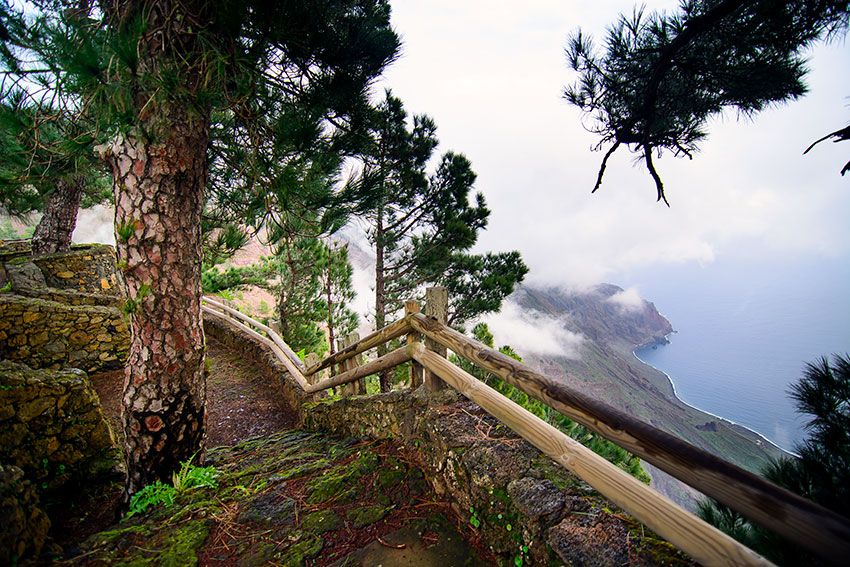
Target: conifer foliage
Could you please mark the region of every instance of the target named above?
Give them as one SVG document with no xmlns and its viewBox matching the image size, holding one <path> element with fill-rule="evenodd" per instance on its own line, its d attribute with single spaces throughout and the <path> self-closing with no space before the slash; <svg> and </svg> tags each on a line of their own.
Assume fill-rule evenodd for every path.
<svg viewBox="0 0 850 567">
<path fill-rule="evenodd" d="M 806 92 L 804 80 L 807 70 L 804 51 L 817 40 L 846 28 L 850 11 L 848 0 L 682 0 L 678 12 L 647 14 L 639 8 L 630 16 L 623 16 L 609 28 L 602 52 L 580 30 L 569 39 L 566 51 L 569 67 L 578 74 L 577 81 L 565 89 L 565 98 L 589 116 L 589 130 L 601 137 L 596 149 L 606 148 L 593 192 L 600 188 L 608 159 L 621 146 L 627 146 L 640 157 L 655 182 L 658 200 L 667 203 L 662 180 L 654 165 L 653 154 L 668 151 L 674 155 L 692 157 L 706 136 L 706 122 L 726 108 L 750 116 L 772 105 L 796 99 Z"/>
<path fill-rule="evenodd" d="M 350 133 L 356 131 L 358 110 L 364 107 L 368 84 L 396 54 L 399 40 L 389 25 L 389 4 L 383 0 L 285 0 L 281 2 L 181 0 L 116 0 L 98 3 L 43 0 L 26 5 L 2 4 L 3 30 L 13 38 L 2 50 L 4 69 L 3 98 L 19 92 L 39 109 L 60 108 L 64 119 L 91 125 L 87 134 L 113 177 L 117 250 L 127 288 L 132 337 L 128 358 L 123 417 L 131 494 L 150 481 L 167 478 L 177 466 L 203 447 L 205 388 L 203 369 L 203 333 L 200 314 L 201 216 L 211 167 L 220 164 L 207 154 L 217 144 L 237 144 L 249 149 L 249 157 L 262 156 L 264 143 L 293 149 L 292 155 L 316 140 L 332 140 L 334 132 Z M 259 157 L 233 165 L 234 179 L 258 179 L 266 169 Z M 262 183 L 246 183 L 244 199 L 252 203 L 265 202 Z M 297 195 L 298 186 L 289 184 L 290 195 Z"/>
<path fill-rule="evenodd" d="M 410 121 L 401 101 L 387 90 L 384 100 L 373 109 L 369 130 L 371 142 L 360 156 L 362 164 L 361 182 L 371 196 L 371 208 L 362 215 L 369 223 L 367 236 L 375 252 L 375 327 L 381 329 L 406 301 L 427 285 L 447 285 L 452 298 L 449 324 L 460 324 L 481 314 L 498 310 L 502 301 L 524 277 L 528 270 L 518 252 L 472 255 L 468 251 L 477 241 L 479 231 L 485 229 L 490 212 L 481 193 L 471 194 L 477 176 L 465 155 L 449 151 L 440 157 L 433 173 L 429 174 L 428 167 L 438 143 L 435 121 L 425 115 L 414 115 Z M 389 372 L 381 377 L 381 391 L 389 390 Z M 383 344 L 378 354 L 385 354 L 387 347 Z"/>
<path fill-rule="evenodd" d="M 790 387 L 790 394 L 799 412 L 808 416 L 807 428 L 808 436 L 796 449 L 799 457 L 786 456 L 773 461 L 761 471 L 768 479 L 841 515 L 850 517 L 850 356 L 835 355 L 831 363 L 825 356 L 815 363 L 807 363 L 801 379 Z M 699 503 L 699 513 L 701 517 L 778 564 L 783 565 L 817 565 L 819 560 L 806 550 L 749 521 L 736 512 L 712 500 L 704 500 Z"/>
</svg>

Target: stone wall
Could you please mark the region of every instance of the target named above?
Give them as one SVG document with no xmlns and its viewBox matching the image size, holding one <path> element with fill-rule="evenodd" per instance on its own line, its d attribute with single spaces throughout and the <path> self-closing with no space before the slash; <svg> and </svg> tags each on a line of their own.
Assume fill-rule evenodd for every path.
<svg viewBox="0 0 850 567">
<path fill-rule="evenodd" d="M 123 461 L 120 450 L 115 447 L 113 435 L 103 414 L 98 397 L 85 373 L 75 369 L 57 370 L 34 370 L 24 365 L 0 360 L 0 463 L 13 465 L 22 469 L 26 478 L 36 484 L 41 493 L 54 493 L 70 484 L 90 484 L 120 472 Z"/>
<path fill-rule="evenodd" d="M 0 464 L 0 517 L 2 521 L 0 528 L 0 565 L 15 565 L 26 559 L 38 557 L 45 543 L 50 526 L 50 521 L 39 505 L 39 500 L 32 483 L 25 479 L 22 469 L 14 466 Z"/>
<path fill-rule="evenodd" d="M 121 295 L 123 287 L 120 283 L 118 273 L 116 269 L 116 258 L 114 248 L 108 245 L 96 244 L 74 245 L 69 252 L 59 253 L 32 258 L 32 262 L 40 269 L 48 287 L 74 290 L 87 293 L 98 293 L 114 295 Z"/>
<path fill-rule="evenodd" d="M 95 305 L 72 305 L 9 293 L 0 293 L 0 358 L 22 362 L 34 368 L 57 368 L 69 366 L 91 372 L 123 367 L 130 341 L 128 325 L 118 308 Z"/>
<path fill-rule="evenodd" d="M 290 407 L 298 422 L 302 421 L 301 411 L 303 403 L 312 398 L 304 393 L 300 386 L 292 377 L 270 348 L 233 324 L 229 318 L 204 312 L 203 317 L 204 330 L 206 335 L 219 341 L 240 354 L 243 359 L 251 362 L 263 375 L 270 387 L 276 388 L 286 404 Z"/>
<path fill-rule="evenodd" d="M 578 565 L 666 565 L 691 564 L 686 557 L 617 508 L 588 485 L 515 435 L 471 402 L 463 401 L 452 391 L 444 391 L 429 401 L 421 388 L 416 392 L 400 392 L 309 403 L 304 408 L 305 426 L 342 435 L 357 435 L 376 439 L 391 438 L 414 451 L 428 479 L 438 494 L 449 501 L 459 514 L 480 532 L 502 564 L 519 565 L 573 564 Z"/>
</svg>

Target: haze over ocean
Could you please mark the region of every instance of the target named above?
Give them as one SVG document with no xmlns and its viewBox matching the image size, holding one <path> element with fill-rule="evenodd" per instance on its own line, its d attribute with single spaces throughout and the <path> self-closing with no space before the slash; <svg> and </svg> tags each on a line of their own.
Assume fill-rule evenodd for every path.
<svg viewBox="0 0 850 567">
<path fill-rule="evenodd" d="M 845 257 L 781 258 L 770 256 L 751 258 L 726 256 L 704 266 L 689 263 L 624 274 L 623 284 L 633 285 L 669 319 L 677 332 L 670 336 L 670 345 L 637 351 L 638 357 L 671 376 L 679 397 L 687 403 L 755 430 L 783 448 L 791 450 L 794 444 L 804 438 L 805 419 L 795 412 L 793 403 L 787 395 L 788 386 L 800 378 L 805 363 L 815 361 L 819 356 L 850 352 L 850 264 Z"/>
</svg>

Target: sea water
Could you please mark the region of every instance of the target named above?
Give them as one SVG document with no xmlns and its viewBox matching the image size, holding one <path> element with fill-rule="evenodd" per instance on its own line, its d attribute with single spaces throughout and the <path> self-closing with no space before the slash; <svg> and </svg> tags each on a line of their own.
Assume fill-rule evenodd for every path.
<svg viewBox="0 0 850 567">
<path fill-rule="evenodd" d="M 670 320 L 676 332 L 669 337 L 669 345 L 639 349 L 636 356 L 669 375 L 680 398 L 690 405 L 748 427 L 789 451 L 805 437 L 806 417 L 796 412 L 795 404 L 788 396 L 789 386 L 800 378 L 806 362 L 813 362 L 825 355 L 850 353 L 850 261 L 846 258 L 809 258 L 803 259 L 722 257 L 707 265 L 686 264 L 624 275 L 626 285 L 636 285 L 642 296 L 655 303 L 657 309 Z"/>
</svg>

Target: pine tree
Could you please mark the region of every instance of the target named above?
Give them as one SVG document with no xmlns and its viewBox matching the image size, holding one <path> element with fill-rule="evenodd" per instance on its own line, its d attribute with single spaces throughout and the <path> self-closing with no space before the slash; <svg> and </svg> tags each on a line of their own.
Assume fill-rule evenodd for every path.
<svg viewBox="0 0 850 567">
<path fill-rule="evenodd" d="M 728 108 L 749 117 L 772 105 L 796 99 L 805 94 L 806 49 L 822 37 L 834 35 L 847 27 L 850 5 L 846 0 L 682 0 L 678 13 L 647 14 L 640 8 L 630 17 L 623 16 L 608 30 L 603 53 L 596 51 L 594 43 L 579 30 L 569 40 L 566 52 L 569 65 L 578 75 L 578 80 L 564 91 L 566 100 L 591 116 L 590 130 L 600 137 L 596 150 L 607 146 L 593 191 L 600 187 L 608 159 L 622 145 L 639 154 L 656 185 L 658 200 L 667 203 L 662 181 L 654 165 L 653 154 L 668 151 L 675 155 L 691 158 L 706 135 L 707 120 Z M 846 129 L 830 134 L 838 140 L 847 138 Z"/>
<path fill-rule="evenodd" d="M 323 128 L 312 137 L 333 141 L 335 132 L 355 132 L 357 109 L 363 107 L 368 84 L 395 55 L 399 41 L 389 26 L 389 5 L 383 0 L 260 1 L 213 2 L 202 0 L 118 0 L 93 7 L 88 3 L 40 2 L 36 10 L 5 7 L 0 13 L 6 30 L 26 30 L 21 41 L 28 50 L 27 65 L 6 69 L 21 80 L 7 82 L 3 95 L 22 90 L 33 102 L 44 104 L 57 94 L 67 106 L 67 117 L 93 123 L 90 135 L 112 175 L 116 210 L 115 224 L 118 258 L 124 265 L 132 329 L 123 400 L 129 494 L 151 481 L 167 478 L 176 467 L 203 448 L 205 390 L 200 302 L 201 217 L 210 169 L 215 166 L 214 141 L 250 147 L 296 138 L 299 133 L 262 120 L 263 116 L 302 112 Z M 247 180 L 265 168 L 250 160 L 232 166 Z M 253 192 L 239 198 L 263 202 L 262 184 L 249 184 Z"/>
<path fill-rule="evenodd" d="M 347 245 L 337 242 L 323 242 L 318 267 L 320 273 L 321 299 L 330 350 L 331 355 L 336 351 L 336 340 L 356 330 L 358 322 L 357 314 L 348 306 L 355 297 L 355 292 L 353 286 L 353 269 L 349 261 Z"/>
<path fill-rule="evenodd" d="M 20 216 L 36 211 L 43 212 L 32 237 L 32 255 L 42 255 L 69 250 L 79 208 L 84 204 L 90 206 L 107 200 L 112 196 L 103 166 L 96 159 L 90 147 L 85 145 L 87 139 L 84 129 L 72 121 L 63 119 L 63 113 L 39 108 L 31 103 L 20 91 L 0 103 L 0 152 L 4 157 L 0 172 L 0 206 L 9 214 Z"/>
<path fill-rule="evenodd" d="M 438 144 L 435 123 L 426 115 L 413 115 L 411 126 L 401 101 L 388 90 L 384 99 L 374 110 L 370 124 L 371 146 L 361 157 L 363 163 L 362 182 L 373 194 L 372 208 L 363 215 L 370 224 L 367 235 L 375 250 L 375 326 L 381 329 L 390 317 L 400 311 L 404 300 L 416 296 L 427 285 L 446 285 L 452 294 L 450 323 L 460 324 L 483 313 L 498 310 L 502 301 L 524 277 L 528 270 L 517 252 L 476 256 L 467 252 L 477 242 L 478 232 L 486 227 L 490 212 L 481 193 L 471 194 L 476 177 L 467 158 L 461 154 L 449 151 L 441 156 L 433 174 L 428 174 L 427 167 Z M 381 391 L 389 391 L 390 373 L 380 376 Z M 387 345 L 379 347 L 379 355 L 387 353 Z"/>
</svg>

